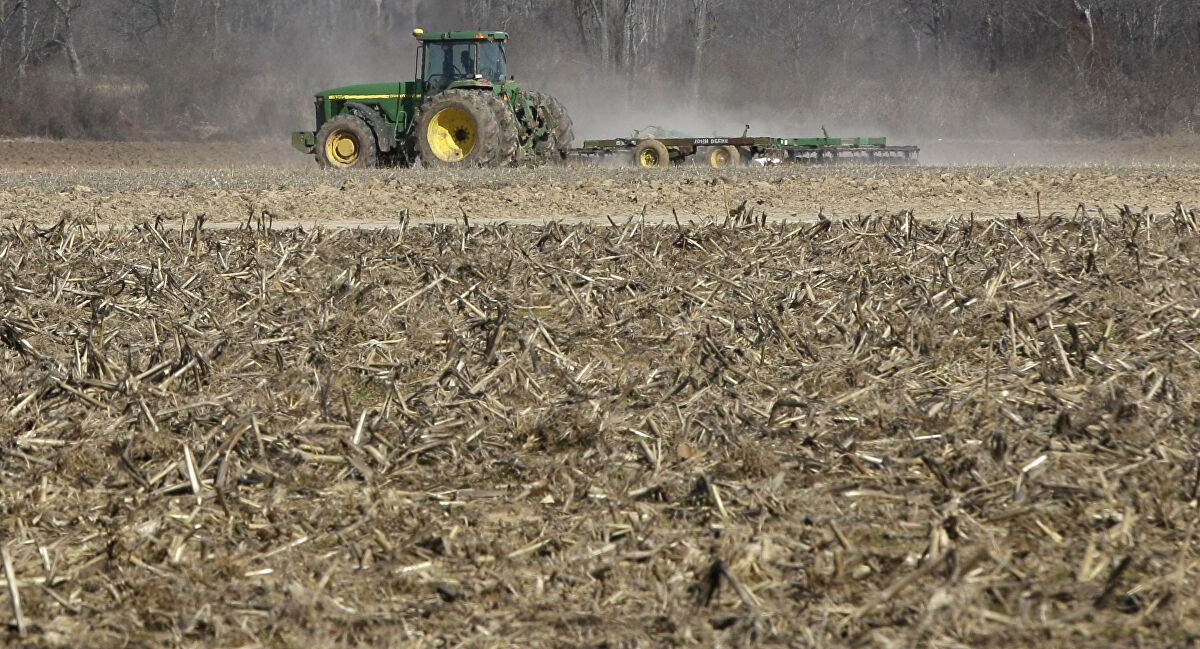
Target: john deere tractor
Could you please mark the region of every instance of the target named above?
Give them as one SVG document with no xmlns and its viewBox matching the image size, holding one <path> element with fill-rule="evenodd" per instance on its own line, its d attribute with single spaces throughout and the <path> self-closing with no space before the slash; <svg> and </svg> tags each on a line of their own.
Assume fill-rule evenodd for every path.
<svg viewBox="0 0 1200 649">
<path fill-rule="evenodd" d="M 316 130 L 292 133 L 293 146 L 303 152 L 314 154 L 320 166 L 332 168 L 358 168 L 382 165 L 411 165 L 419 162 L 428 167 L 487 167 L 506 166 L 522 160 L 562 160 L 562 150 L 572 145 L 573 137 L 572 123 L 563 105 L 552 96 L 522 89 L 508 73 L 504 48 L 509 36 L 503 31 L 429 33 L 417 28 L 413 33 L 419 44 L 416 65 L 418 80 L 356 85 L 327 90 L 315 95 Z"/>
</svg>

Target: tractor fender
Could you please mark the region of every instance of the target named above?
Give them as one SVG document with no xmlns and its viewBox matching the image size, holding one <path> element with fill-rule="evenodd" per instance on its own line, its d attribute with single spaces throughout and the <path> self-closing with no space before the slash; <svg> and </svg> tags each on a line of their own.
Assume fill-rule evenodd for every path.
<svg viewBox="0 0 1200 649">
<path fill-rule="evenodd" d="M 356 102 L 348 102 L 345 106 L 347 110 L 367 122 L 375 136 L 380 152 L 389 152 L 395 147 L 396 141 L 394 129 L 390 128 L 385 118 L 376 110 L 364 104 Z"/>
</svg>

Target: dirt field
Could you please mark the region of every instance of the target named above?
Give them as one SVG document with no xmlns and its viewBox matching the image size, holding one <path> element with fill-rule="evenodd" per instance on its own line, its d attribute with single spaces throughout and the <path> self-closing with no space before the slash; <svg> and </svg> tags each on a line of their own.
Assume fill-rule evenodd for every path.
<svg viewBox="0 0 1200 649">
<path fill-rule="evenodd" d="M 1194 646 L 1200 640 L 1197 529 L 1200 465 L 1200 168 L 1172 166 L 712 171 L 518 170 L 447 175 L 386 171 L 344 176 L 282 167 L 134 169 L 58 169 L 1 171 L 0 296 L 0 583 L 0 645 L 42 647 L 967 647 Z M 269 228 L 272 219 L 381 220 L 399 226 L 385 231 Z"/>
<path fill-rule="evenodd" d="M 330 224 L 369 222 L 396 223 L 406 214 L 410 222 L 462 222 L 464 212 L 477 222 L 543 223 L 554 219 L 603 224 L 644 215 L 654 222 L 720 219 L 743 204 L 771 220 L 814 220 L 820 215 L 848 218 L 910 210 L 920 217 L 1036 215 L 1040 206 L 1043 214 L 1073 214 L 1081 204 L 1094 213 L 1121 205 L 1167 213 L 1177 205 L 1200 206 L 1200 165 L 1156 164 L 1037 167 L 1025 166 L 794 168 L 739 170 L 718 173 L 701 167 L 684 167 L 648 174 L 634 169 L 558 168 L 490 170 L 454 173 L 387 169 L 349 175 L 316 170 L 310 159 L 289 150 L 268 147 L 244 158 L 255 164 L 237 164 L 226 145 L 184 144 L 0 142 L 0 225 L 28 221 L 51 225 L 66 216 L 102 224 L 129 225 L 161 218 L 171 223 L 204 215 L 208 222 L 242 222 L 265 215 L 278 221 Z M 1163 161 L 1179 159 L 1179 151 L 1163 145 Z M 964 156 L 961 143 L 942 144 L 948 150 Z"/>
</svg>

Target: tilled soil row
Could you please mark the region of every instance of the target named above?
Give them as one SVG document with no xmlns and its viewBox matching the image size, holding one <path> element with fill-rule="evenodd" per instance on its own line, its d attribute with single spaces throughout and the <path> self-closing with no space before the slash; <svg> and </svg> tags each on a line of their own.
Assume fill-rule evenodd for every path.
<svg viewBox="0 0 1200 649">
<path fill-rule="evenodd" d="M 263 216 L 276 221 L 340 224 L 351 222 L 395 224 L 404 219 L 414 222 L 505 222 L 538 224 L 561 219 L 602 225 L 636 217 L 658 222 L 721 220 L 730 211 L 765 213 L 770 220 L 813 221 L 821 217 L 848 218 L 908 211 L 927 218 L 1072 215 L 1081 209 L 1094 216 L 1124 208 L 1167 214 L 1180 204 L 1189 209 L 1200 205 L 1200 168 L 920 168 L 860 167 L 826 168 L 783 167 L 719 172 L 691 167 L 657 171 L 593 168 L 508 169 L 449 172 L 383 170 L 349 173 L 251 168 L 232 170 L 28 172 L 0 172 L 0 225 L 30 222 L 49 226 L 65 217 L 107 225 L 133 225 L 161 218 L 175 223 L 204 217 L 208 222 L 238 223 Z"/>
</svg>

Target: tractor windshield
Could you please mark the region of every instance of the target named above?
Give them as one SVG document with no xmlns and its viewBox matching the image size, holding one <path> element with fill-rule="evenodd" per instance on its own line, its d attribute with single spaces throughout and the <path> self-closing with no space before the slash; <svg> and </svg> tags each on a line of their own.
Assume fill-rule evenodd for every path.
<svg viewBox="0 0 1200 649">
<path fill-rule="evenodd" d="M 507 75 L 504 45 L 502 41 L 487 41 L 479 43 L 479 68 L 478 73 L 488 80 L 494 83 L 503 83 Z"/>
<path fill-rule="evenodd" d="M 486 80 L 498 83 L 504 80 L 507 73 L 503 43 L 498 41 L 448 41 L 425 43 L 425 79 L 426 93 L 431 94 L 441 91 L 455 81 L 467 79 L 474 79 L 479 76 Z"/>
</svg>

